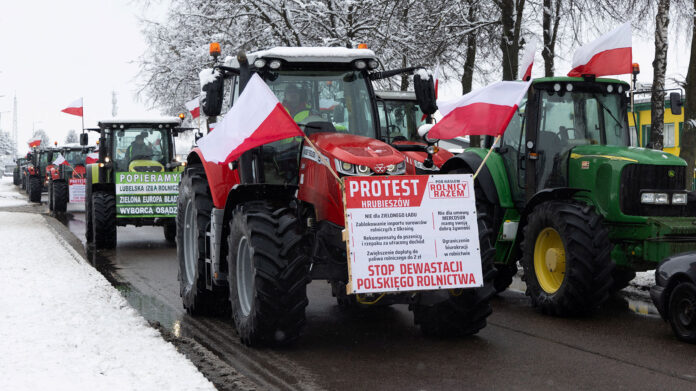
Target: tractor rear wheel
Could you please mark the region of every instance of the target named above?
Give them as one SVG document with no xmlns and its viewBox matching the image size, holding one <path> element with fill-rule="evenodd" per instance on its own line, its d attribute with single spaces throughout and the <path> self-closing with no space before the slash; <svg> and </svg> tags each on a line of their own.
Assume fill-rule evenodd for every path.
<svg viewBox="0 0 696 391">
<path fill-rule="evenodd" d="M 228 268 L 229 294 L 234 324 L 242 342 L 248 345 L 280 345 L 289 343 L 297 339 L 305 323 L 305 308 L 308 303 L 306 287 L 310 281 L 309 272 L 309 264 L 303 236 L 297 216 L 291 208 L 275 206 L 265 201 L 253 201 L 237 206 L 233 213 L 228 240 Z"/>
<path fill-rule="evenodd" d="M 425 335 L 440 337 L 473 335 L 487 325 L 486 319 L 493 312 L 489 300 L 495 293 L 494 282 L 497 270 L 493 266 L 495 251 L 493 244 L 493 230 L 487 225 L 488 220 L 481 212 L 477 213 L 480 252 L 482 265 L 482 271 L 484 286 L 480 288 L 466 289 L 457 289 L 449 290 L 446 299 L 433 304 L 424 300 L 423 294 L 417 294 L 414 303 L 408 307 L 414 312 L 414 323 L 420 325 L 421 330 Z"/>
<path fill-rule="evenodd" d="M 178 207 L 175 230 L 177 246 L 177 255 L 179 267 L 178 277 L 183 306 L 190 315 L 205 315 L 224 312 L 227 308 L 227 290 L 213 285 L 213 291 L 206 289 L 205 259 L 206 255 L 206 233 L 209 225 L 213 203 L 204 170 L 200 165 L 193 165 L 187 167 L 182 176 L 179 190 Z"/>
<path fill-rule="evenodd" d="M 65 213 L 67 209 L 67 205 L 69 200 L 69 192 L 68 183 L 62 180 L 58 180 L 53 182 L 53 211 L 60 213 Z"/>
<path fill-rule="evenodd" d="M 21 189 L 24 190 L 27 188 L 27 183 L 26 185 L 27 179 L 26 175 L 24 175 L 21 179 Z"/>
<path fill-rule="evenodd" d="M 116 206 L 115 197 L 112 193 L 104 191 L 97 191 L 92 194 L 92 223 L 94 244 L 97 249 L 108 249 L 116 247 L 117 237 Z"/>
<path fill-rule="evenodd" d="M 13 171 L 13 184 L 16 186 L 20 185 L 20 177 L 18 168 L 15 168 Z"/>
<path fill-rule="evenodd" d="M 34 202 L 41 203 L 41 194 L 43 185 L 41 176 L 31 176 L 29 180 L 29 185 L 28 189 L 29 195 L 29 201 Z"/>
<path fill-rule="evenodd" d="M 49 180 L 48 185 L 48 205 L 49 211 L 51 211 L 52 212 L 54 208 L 53 203 L 53 181 L 51 180 Z"/>
<path fill-rule="evenodd" d="M 176 241 L 176 229 L 177 227 L 176 222 L 168 222 L 170 223 L 166 223 L 163 225 L 163 229 L 164 235 L 166 240 L 171 243 L 175 243 Z"/>
<path fill-rule="evenodd" d="M 669 302 L 669 320 L 674 333 L 679 340 L 692 343 L 696 343 L 696 285 L 690 282 L 681 282 L 675 287 L 670 295 Z"/>
<path fill-rule="evenodd" d="M 572 201 L 550 201 L 536 206 L 528 218 L 522 242 L 524 277 L 527 287 L 526 294 L 531 297 L 532 304 L 545 313 L 562 316 L 583 314 L 593 310 L 599 306 L 608 298 L 612 283 L 612 274 L 614 267 L 610 254 L 612 247 L 608 238 L 608 230 L 603 226 L 601 217 L 588 205 Z"/>
<path fill-rule="evenodd" d="M 86 243 L 93 243 L 93 235 L 92 212 L 92 199 L 91 194 L 90 187 L 87 186 L 85 196 L 85 224 L 86 226 L 85 233 Z"/>
</svg>

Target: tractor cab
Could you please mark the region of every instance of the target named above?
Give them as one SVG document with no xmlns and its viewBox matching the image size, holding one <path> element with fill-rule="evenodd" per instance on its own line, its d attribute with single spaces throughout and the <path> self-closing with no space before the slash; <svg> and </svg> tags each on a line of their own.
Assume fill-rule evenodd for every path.
<svg viewBox="0 0 696 391">
<path fill-rule="evenodd" d="M 453 144 L 462 141 L 458 139 L 452 142 L 438 141 L 438 148 L 432 148 L 431 156 L 428 155 L 428 143 L 419 135 L 418 130 L 421 126 L 426 124 L 426 116 L 421 110 L 414 91 L 375 91 L 380 122 L 380 128 L 383 139 L 402 152 L 406 158 L 407 174 L 430 174 L 437 171 L 447 160 L 453 156 L 442 144 Z"/>
<path fill-rule="evenodd" d="M 514 115 L 503 136 L 499 151 L 506 165 L 514 200 L 524 202 L 542 189 L 568 187 L 570 183 L 569 162 L 577 156 L 576 152 L 590 149 L 612 154 L 619 149 L 629 149 L 630 141 L 627 119 L 627 102 L 628 84 L 617 80 L 600 79 L 590 82 L 580 78 L 555 78 L 535 79 L 526 98 L 520 103 L 518 113 Z"/>
</svg>

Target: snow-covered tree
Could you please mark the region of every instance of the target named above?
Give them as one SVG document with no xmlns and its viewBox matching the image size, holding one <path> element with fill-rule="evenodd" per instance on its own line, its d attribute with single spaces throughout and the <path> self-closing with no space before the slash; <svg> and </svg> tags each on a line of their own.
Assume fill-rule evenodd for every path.
<svg viewBox="0 0 696 391">
<path fill-rule="evenodd" d="M 11 135 L 8 132 L 0 131 L 0 156 L 9 155 L 14 155 L 16 148 L 15 144 L 12 139 Z"/>
<path fill-rule="evenodd" d="M 39 137 L 41 140 L 41 146 L 48 146 L 50 142 L 49 138 L 45 130 L 41 129 L 36 129 L 38 130 L 35 130 L 32 136 L 32 139 Z"/>
<path fill-rule="evenodd" d="M 70 129 L 72 130 L 69 130 L 65 139 L 65 143 L 67 144 L 72 143 L 78 143 L 79 141 L 78 136 L 75 130 L 74 129 Z"/>
</svg>

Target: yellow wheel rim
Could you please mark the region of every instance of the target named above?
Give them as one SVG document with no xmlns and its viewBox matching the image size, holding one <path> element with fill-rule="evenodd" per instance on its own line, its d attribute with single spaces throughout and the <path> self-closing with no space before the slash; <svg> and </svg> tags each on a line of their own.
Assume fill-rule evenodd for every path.
<svg viewBox="0 0 696 391">
<path fill-rule="evenodd" d="M 554 229 L 549 227 L 542 230 L 538 235 L 535 243 L 534 252 L 534 267 L 537 280 L 543 290 L 547 293 L 551 294 L 557 291 L 560 287 L 564 279 L 566 267 L 565 249 L 559 233 Z"/>
</svg>

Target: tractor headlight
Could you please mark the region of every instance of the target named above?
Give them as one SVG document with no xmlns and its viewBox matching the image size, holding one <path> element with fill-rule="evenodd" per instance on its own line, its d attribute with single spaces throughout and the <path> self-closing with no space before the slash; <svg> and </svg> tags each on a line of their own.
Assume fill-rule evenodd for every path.
<svg viewBox="0 0 696 391">
<path fill-rule="evenodd" d="M 254 61 L 254 66 L 257 68 L 263 68 L 266 64 L 266 60 L 261 58 L 259 58 Z"/>
<path fill-rule="evenodd" d="M 669 204 L 669 195 L 666 193 L 656 193 L 655 196 L 655 204 Z"/>
<path fill-rule="evenodd" d="M 405 174 L 405 161 L 402 161 L 401 163 L 388 165 L 386 171 L 389 175 L 400 175 Z"/>
<path fill-rule="evenodd" d="M 272 60 L 269 65 L 270 68 L 274 70 L 276 70 L 280 68 L 282 64 L 281 65 L 281 61 L 276 59 L 277 60 Z"/>
<path fill-rule="evenodd" d="M 672 196 L 672 204 L 675 205 L 686 205 L 687 203 L 687 194 L 685 193 L 674 193 Z"/>
<path fill-rule="evenodd" d="M 341 164 L 341 168 L 345 171 L 350 172 L 354 171 L 354 168 L 353 164 L 345 162 L 342 162 Z"/>
<path fill-rule="evenodd" d="M 433 163 L 432 167 L 427 167 L 423 164 L 424 163 L 414 159 L 414 165 L 417 169 L 431 171 L 439 171 L 439 168 L 434 164 Z"/>
<path fill-rule="evenodd" d="M 340 159 L 334 159 L 335 163 L 336 170 L 341 174 L 348 175 L 362 175 L 360 176 L 372 175 L 372 171 L 369 167 L 362 165 L 357 165 L 339 160 Z"/>
<path fill-rule="evenodd" d="M 369 167 L 364 165 L 358 165 L 357 167 L 357 171 L 359 175 L 369 175 L 371 171 Z"/>
<path fill-rule="evenodd" d="M 646 204 L 654 204 L 655 202 L 655 193 L 642 193 L 641 196 L 641 203 Z"/>
<path fill-rule="evenodd" d="M 356 69 L 361 70 L 365 69 L 367 65 L 365 61 L 363 60 L 356 60 L 353 64 Z"/>
</svg>

